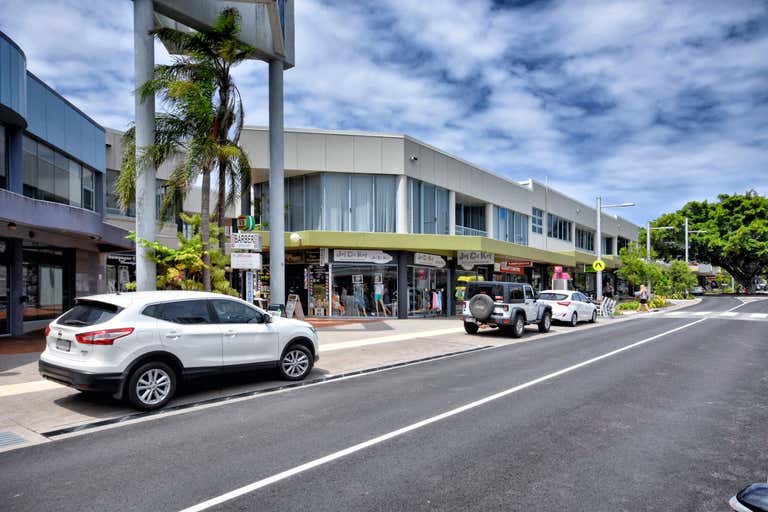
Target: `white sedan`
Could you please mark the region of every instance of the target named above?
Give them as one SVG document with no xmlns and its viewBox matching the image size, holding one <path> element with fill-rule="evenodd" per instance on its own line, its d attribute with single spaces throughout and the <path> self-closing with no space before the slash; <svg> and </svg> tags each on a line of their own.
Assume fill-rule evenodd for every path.
<svg viewBox="0 0 768 512">
<path fill-rule="evenodd" d="M 588 321 L 593 324 L 597 318 L 597 306 L 586 296 L 580 292 L 571 290 L 546 290 L 539 293 L 538 297 L 538 301 L 552 306 L 552 320 L 557 321 L 566 322 L 575 327 L 579 321 Z"/>
</svg>

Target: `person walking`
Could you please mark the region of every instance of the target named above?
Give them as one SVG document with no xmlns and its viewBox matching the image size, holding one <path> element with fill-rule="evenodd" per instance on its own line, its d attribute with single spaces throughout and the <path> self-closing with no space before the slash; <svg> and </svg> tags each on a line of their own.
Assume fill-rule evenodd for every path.
<svg viewBox="0 0 768 512">
<path fill-rule="evenodd" d="M 638 294 L 638 298 L 639 302 L 638 305 L 637 312 L 640 312 L 644 308 L 646 312 L 650 312 L 649 303 L 650 299 L 650 295 L 645 285 L 643 283 L 640 287 Z"/>
</svg>

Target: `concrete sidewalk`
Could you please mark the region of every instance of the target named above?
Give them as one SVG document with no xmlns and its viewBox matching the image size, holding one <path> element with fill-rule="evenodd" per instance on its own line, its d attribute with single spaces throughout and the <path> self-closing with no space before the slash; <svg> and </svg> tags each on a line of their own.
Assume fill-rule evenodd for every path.
<svg viewBox="0 0 768 512">
<path fill-rule="evenodd" d="M 535 326 L 528 326 L 525 335 L 519 339 L 512 339 L 493 329 L 482 329 L 475 337 L 465 334 L 460 319 L 421 319 L 364 321 L 325 326 L 318 328 L 321 358 L 309 378 L 325 377 L 491 346 L 531 342 L 549 336 L 588 329 L 629 320 L 633 315 L 601 320 L 595 324 L 581 324 L 575 328 L 554 324 L 550 334 L 539 334 Z M 23 442 L 0 446 L 1 451 L 47 440 L 43 433 L 101 420 L 135 414 L 135 410 L 109 397 L 86 396 L 75 390 L 40 378 L 37 369 L 38 352 L 20 354 L 0 355 L 0 433 L 9 432 L 23 437 Z M 273 372 L 255 372 L 207 379 L 182 386 L 170 406 L 185 405 L 283 385 Z"/>
</svg>

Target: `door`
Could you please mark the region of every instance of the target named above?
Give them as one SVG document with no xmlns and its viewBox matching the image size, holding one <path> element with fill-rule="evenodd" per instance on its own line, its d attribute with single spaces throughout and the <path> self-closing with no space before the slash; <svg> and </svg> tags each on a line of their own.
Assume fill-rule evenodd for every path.
<svg viewBox="0 0 768 512">
<path fill-rule="evenodd" d="M 529 285 L 524 285 L 523 287 L 525 300 L 524 307 L 526 315 L 528 321 L 533 321 L 537 320 L 538 305 L 535 301 L 535 296 L 532 287 Z"/>
<path fill-rule="evenodd" d="M 187 368 L 213 368 L 220 367 L 222 363 L 222 334 L 220 326 L 214 323 L 207 300 L 185 300 L 147 306 L 142 314 L 157 318 L 157 329 L 160 342 L 168 347 L 180 358 L 183 365 Z"/>
<path fill-rule="evenodd" d="M 215 299 L 210 301 L 223 335 L 223 355 L 222 359 L 224 366 L 276 361 L 280 358 L 277 329 L 273 323 L 264 323 L 264 315 L 256 309 L 247 305 L 233 300 L 223 299 Z"/>
<path fill-rule="evenodd" d="M 579 319 L 583 320 L 591 317 L 592 309 L 589 305 L 587 297 L 581 293 L 574 293 L 573 297 L 577 307 L 577 311 Z"/>
<path fill-rule="evenodd" d="M 9 275 L 8 270 L 8 266 L 0 263 L 0 335 L 9 334 L 9 311 L 8 309 L 10 292 L 8 279 Z"/>
</svg>

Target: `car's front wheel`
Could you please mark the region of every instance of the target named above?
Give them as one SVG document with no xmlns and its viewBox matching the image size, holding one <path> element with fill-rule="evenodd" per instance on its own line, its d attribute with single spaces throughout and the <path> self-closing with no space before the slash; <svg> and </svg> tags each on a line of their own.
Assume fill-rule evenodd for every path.
<svg viewBox="0 0 768 512">
<path fill-rule="evenodd" d="M 479 329 L 479 327 L 476 323 L 470 322 L 464 322 L 464 328 L 466 333 L 469 334 L 473 335 L 477 333 Z"/>
<path fill-rule="evenodd" d="M 294 381 L 304 379 L 309 373 L 313 366 L 313 358 L 311 353 L 307 348 L 302 345 L 291 345 L 284 353 L 279 363 L 279 369 L 281 374 L 284 379 Z"/>
<path fill-rule="evenodd" d="M 171 367 L 164 363 L 158 361 L 143 364 L 133 372 L 128 383 L 128 397 L 131 404 L 140 409 L 147 410 L 159 409 L 167 404 L 175 393 L 177 382 L 177 376 Z"/>
<path fill-rule="evenodd" d="M 578 323 L 578 316 L 576 312 L 574 312 L 571 317 L 570 321 L 570 325 L 573 327 L 576 327 Z"/>
<path fill-rule="evenodd" d="M 592 317 L 591 315 L 590 323 L 595 323 L 597 319 L 597 310 L 593 310 Z"/>
</svg>

